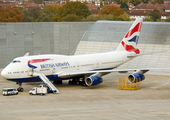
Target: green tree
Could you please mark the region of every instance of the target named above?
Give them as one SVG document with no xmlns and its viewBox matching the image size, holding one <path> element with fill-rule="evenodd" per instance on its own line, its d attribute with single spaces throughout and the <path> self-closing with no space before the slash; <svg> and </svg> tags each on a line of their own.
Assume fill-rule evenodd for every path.
<svg viewBox="0 0 170 120">
<path fill-rule="evenodd" d="M 124 11 L 128 11 L 129 9 L 128 5 L 125 3 L 121 3 L 121 4 L 120 8 L 124 10 Z"/>
<path fill-rule="evenodd" d="M 79 21 L 80 20 L 78 16 L 73 14 L 69 14 L 67 15 L 61 19 L 63 20 L 61 21 Z"/>
<path fill-rule="evenodd" d="M 168 18 L 164 21 L 166 22 L 170 22 L 170 18 Z"/>
<path fill-rule="evenodd" d="M 153 9 L 155 10 L 151 13 L 149 15 L 153 21 L 158 21 L 156 20 L 161 18 L 161 14 L 159 10 L 157 9 Z"/>
<path fill-rule="evenodd" d="M 143 1 L 141 0 L 130 0 L 130 3 L 134 4 L 135 6 L 141 3 Z"/>
<path fill-rule="evenodd" d="M 113 0 L 115 1 L 119 3 L 119 4 L 124 3 L 128 3 L 128 2 L 133 4 L 136 5 L 141 3 L 141 2 L 145 3 L 149 3 L 147 2 L 151 0 Z"/>
<path fill-rule="evenodd" d="M 83 19 L 82 21 L 91 21 L 104 20 L 111 20 L 124 21 L 130 21 L 130 18 L 128 14 L 125 13 L 119 16 L 115 16 L 111 14 L 107 15 L 108 14 L 103 14 L 95 15 L 93 14 L 89 16 L 88 17 Z"/>
<path fill-rule="evenodd" d="M 164 0 L 151 0 L 149 1 L 153 4 L 159 3 L 160 4 L 164 4 Z"/>
<path fill-rule="evenodd" d="M 135 3 L 134 4 L 138 3 L 142 3 L 141 2 L 146 0 L 117 0 L 118 3 L 129 3 L 127 2 L 131 3 Z"/>
<path fill-rule="evenodd" d="M 103 6 L 103 2 L 101 0 L 100 4 L 100 8 L 104 7 Z"/>
<path fill-rule="evenodd" d="M 36 7 L 31 7 L 27 10 L 25 10 L 23 11 L 24 17 L 24 21 L 27 22 L 37 22 L 39 17 L 40 17 L 41 13 L 41 11 L 40 7 L 34 6 Z"/>
<path fill-rule="evenodd" d="M 14 6 L 13 8 L 20 10 L 22 12 L 26 9 L 22 7 L 20 7 Z"/>
<path fill-rule="evenodd" d="M 145 20 L 148 21 L 154 21 L 149 17 Z"/>
<path fill-rule="evenodd" d="M 44 2 L 41 0 L 34 0 L 34 3 L 38 4 L 42 4 Z"/>
<path fill-rule="evenodd" d="M 38 15 L 40 16 L 34 21 L 39 22 L 52 22 L 53 21 L 51 15 L 49 14 L 45 14 L 41 13 L 43 14 Z"/>
<path fill-rule="evenodd" d="M 87 17 L 82 19 L 82 21 L 97 21 L 98 19 L 98 15 L 90 14 L 92 15 L 87 16 Z"/>
<path fill-rule="evenodd" d="M 150 1 L 148 0 L 142 0 L 143 3 L 148 3 Z"/>
<path fill-rule="evenodd" d="M 61 6 L 55 5 L 48 5 L 47 7 L 46 5 L 42 11 L 42 13 L 48 15 L 46 16 L 51 17 L 52 21 L 61 21 L 62 10 Z"/>
<path fill-rule="evenodd" d="M 77 1 L 78 2 L 67 2 L 64 6 L 63 4 L 62 11 L 62 17 L 63 17 L 69 14 L 73 14 L 79 17 L 80 19 L 85 18 L 89 15 L 91 14 L 91 13 L 88 8 L 85 4 Z"/>
</svg>

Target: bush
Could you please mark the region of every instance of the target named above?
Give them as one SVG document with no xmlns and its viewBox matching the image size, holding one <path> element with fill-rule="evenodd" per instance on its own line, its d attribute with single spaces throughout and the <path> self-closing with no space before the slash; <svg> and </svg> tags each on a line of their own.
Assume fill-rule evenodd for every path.
<svg viewBox="0 0 170 120">
<path fill-rule="evenodd" d="M 170 18 L 168 18 L 164 21 L 166 22 L 170 22 Z"/>
<path fill-rule="evenodd" d="M 78 16 L 73 14 L 69 14 L 67 15 L 61 19 L 63 20 L 61 21 L 79 21 L 80 20 Z"/>
<path fill-rule="evenodd" d="M 82 19 L 82 21 L 91 21 L 104 20 L 111 20 L 124 21 L 130 21 L 129 15 L 125 13 L 124 14 L 119 16 L 115 16 L 111 14 L 107 15 L 106 14 L 102 15 L 95 15 L 93 14 L 89 16 L 86 18 Z"/>
</svg>

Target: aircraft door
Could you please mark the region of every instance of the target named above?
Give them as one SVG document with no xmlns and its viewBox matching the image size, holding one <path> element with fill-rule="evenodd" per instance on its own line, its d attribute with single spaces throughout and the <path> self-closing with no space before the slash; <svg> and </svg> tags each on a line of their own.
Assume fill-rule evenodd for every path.
<svg viewBox="0 0 170 120">
<path fill-rule="evenodd" d="M 34 69 L 33 68 L 29 68 L 28 73 L 29 76 L 33 76 Z"/>
<path fill-rule="evenodd" d="M 52 71 L 52 73 L 55 73 L 56 72 L 56 68 L 53 68 Z"/>
<path fill-rule="evenodd" d="M 98 59 L 96 62 L 96 69 L 97 67 L 98 69 L 100 64 Z"/>
<path fill-rule="evenodd" d="M 80 68 L 80 66 L 78 62 L 76 64 L 77 70 L 81 69 Z"/>
</svg>

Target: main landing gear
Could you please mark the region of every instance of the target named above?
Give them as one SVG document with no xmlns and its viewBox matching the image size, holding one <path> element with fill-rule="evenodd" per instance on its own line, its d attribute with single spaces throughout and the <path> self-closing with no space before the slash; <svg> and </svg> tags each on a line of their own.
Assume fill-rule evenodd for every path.
<svg viewBox="0 0 170 120">
<path fill-rule="evenodd" d="M 70 80 L 69 80 L 68 84 L 75 85 L 79 85 L 86 86 L 85 82 L 83 78 L 78 78 Z"/>
<path fill-rule="evenodd" d="M 62 81 L 62 80 L 58 81 L 53 81 L 53 84 L 63 84 Z"/>
<path fill-rule="evenodd" d="M 24 90 L 22 87 L 22 82 L 17 82 L 17 83 L 19 86 L 19 88 L 17 88 L 18 92 L 23 92 Z"/>
</svg>

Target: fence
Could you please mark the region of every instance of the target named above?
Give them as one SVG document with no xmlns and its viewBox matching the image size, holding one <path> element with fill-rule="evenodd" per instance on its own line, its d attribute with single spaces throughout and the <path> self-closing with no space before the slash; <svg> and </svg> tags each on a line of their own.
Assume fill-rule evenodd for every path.
<svg viewBox="0 0 170 120">
<path fill-rule="evenodd" d="M 127 78 L 118 78 L 118 89 L 119 89 L 123 90 L 121 89 L 129 90 L 134 90 L 141 89 L 141 84 L 140 79 L 136 81 L 140 81 L 139 82 L 133 83 L 129 82 Z"/>
</svg>

